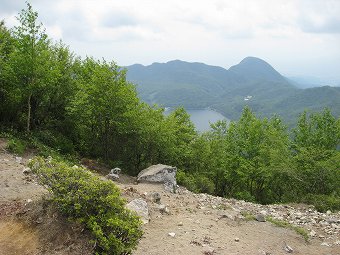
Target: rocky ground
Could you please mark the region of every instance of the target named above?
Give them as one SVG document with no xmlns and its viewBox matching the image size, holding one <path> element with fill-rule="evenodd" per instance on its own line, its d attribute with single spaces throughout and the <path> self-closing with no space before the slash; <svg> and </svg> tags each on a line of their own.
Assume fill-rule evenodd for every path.
<svg viewBox="0 0 340 255">
<path fill-rule="evenodd" d="M 137 185 L 134 178 L 121 175 L 120 180 L 115 183 L 122 189 L 122 194 L 129 202 L 135 199 L 141 199 L 146 202 L 149 214 L 147 218 L 148 223 L 143 226 L 145 233 L 134 255 L 161 254 L 224 254 L 228 255 L 239 254 L 292 254 L 319 255 L 340 255 L 340 213 L 318 213 L 311 207 L 304 205 L 259 205 L 231 199 L 220 198 L 204 194 L 194 194 L 182 188 L 175 194 L 165 191 L 163 185 L 159 184 L 140 183 Z M 58 214 L 54 208 L 48 207 L 42 198 L 47 191 L 35 182 L 32 175 L 23 173 L 27 159 L 33 155 L 26 155 L 21 159 L 5 151 L 5 140 L 0 139 L 0 254 L 92 254 L 92 247 L 88 234 L 78 225 L 70 223 Z M 289 228 L 278 227 L 267 221 L 262 221 L 267 217 L 289 222 L 291 226 L 301 226 L 310 237 L 307 242 L 302 235 Z M 257 216 L 257 220 L 252 216 Z"/>
</svg>

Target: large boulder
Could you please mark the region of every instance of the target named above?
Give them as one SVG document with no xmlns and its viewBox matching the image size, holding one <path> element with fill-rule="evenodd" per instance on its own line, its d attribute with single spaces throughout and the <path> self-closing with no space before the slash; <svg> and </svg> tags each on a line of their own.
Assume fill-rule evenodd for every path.
<svg viewBox="0 0 340 255">
<path fill-rule="evenodd" d="M 153 165 L 143 170 L 138 174 L 137 179 L 138 182 L 149 182 L 164 183 L 165 189 L 171 192 L 175 192 L 177 186 L 176 177 L 177 168 L 175 167 L 170 166 L 161 164 L 156 164 L 158 165 Z"/>
<path fill-rule="evenodd" d="M 126 205 L 126 206 L 128 209 L 133 211 L 137 213 L 138 216 L 140 216 L 143 223 L 146 224 L 150 221 L 149 212 L 148 206 L 146 201 L 142 199 L 135 199 Z"/>
</svg>

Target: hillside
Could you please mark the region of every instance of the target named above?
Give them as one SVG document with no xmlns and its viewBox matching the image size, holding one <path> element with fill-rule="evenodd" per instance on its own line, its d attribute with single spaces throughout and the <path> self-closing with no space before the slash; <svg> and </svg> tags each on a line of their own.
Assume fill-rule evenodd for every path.
<svg viewBox="0 0 340 255">
<path fill-rule="evenodd" d="M 136 84 L 140 97 L 148 103 L 152 104 L 156 103 L 165 106 L 183 106 L 187 108 L 203 108 L 210 107 L 216 109 L 230 119 L 237 119 L 245 105 L 249 105 L 259 116 L 270 116 L 277 113 L 289 123 L 293 123 L 299 114 L 306 109 L 319 111 L 328 106 L 336 116 L 340 116 L 340 87 L 324 87 L 301 89 L 295 86 L 293 82 L 283 76 L 265 61 L 254 57 L 247 57 L 238 64 L 231 67 L 227 70 L 221 67 L 207 65 L 202 63 L 190 63 L 178 60 L 161 63 L 154 63 L 148 66 L 138 64 L 127 67 L 127 79 Z"/>
<path fill-rule="evenodd" d="M 161 184 L 142 183 L 136 184 L 134 178 L 122 175 L 119 181 L 115 183 L 121 190 L 123 196 L 129 201 L 138 198 L 146 201 L 149 209 L 150 222 L 144 225 L 144 235 L 134 253 L 135 255 L 182 254 L 241 254 L 245 255 L 264 254 L 286 254 L 285 247 L 290 246 L 295 254 L 337 254 L 339 247 L 339 229 L 340 217 L 339 213 L 318 213 L 311 207 L 304 205 L 260 205 L 232 199 L 227 199 L 204 194 L 194 194 L 181 187 L 177 194 L 166 192 Z M 47 191 L 35 182 L 35 175 L 22 173 L 28 159 L 32 154 L 27 154 L 21 159 L 5 151 L 6 140 L 0 138 L 0 254 L 51 254 L 60 255 L 93 254 L 93 245 L 89 244 L 90 236 L 79 224 L 72 223 L 58 213 L 53 207 L 47 206 L 42 197 Z M 303 237 L 289 228 L 280 228 L 269 222 L 256 221 L 252 215 L 263 214 L 274 218 L 292 222 L 296 226 L 303 227 L 309 235 L 309 242 L 305 241 Z M 156 203 L 151 198 L 156 191 L 160 196 L 160 202 Z"/>
</svg>

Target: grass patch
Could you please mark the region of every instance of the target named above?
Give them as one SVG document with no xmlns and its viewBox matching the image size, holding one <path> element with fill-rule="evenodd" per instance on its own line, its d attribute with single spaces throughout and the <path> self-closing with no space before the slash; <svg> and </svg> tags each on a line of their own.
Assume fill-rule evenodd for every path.
<svg viewBox="0 0 340 255">
<path fill-rule="evenodd" d="M 266 220 L 271 223 L 279 227 L 290 229 L 294 231 L 298 234 L 302 236 L 303 236 L 304 240 L 307 242 L 309 239 L 307 231 L 303 228 L 301 227 L 295 226 L 288 222 L 281 220 L 274 219 L 271 217 L 267 217 Z"/>
<path fill-rule="evenodd" d="M 242 211 L 241 214 L 247 222 L 248 221 L 256 220 L 256 217 L 252 214 L 246 211 Z"/>
</svg>

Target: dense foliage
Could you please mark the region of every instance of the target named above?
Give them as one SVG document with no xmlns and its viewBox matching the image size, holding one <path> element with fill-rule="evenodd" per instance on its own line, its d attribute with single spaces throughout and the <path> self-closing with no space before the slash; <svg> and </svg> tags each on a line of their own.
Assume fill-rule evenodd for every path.
<svg viewBox="0 0 340 255">
<path fill-rule="evenodd" d="M 340 181 L 340 154 L 339 150 L 340 136 L 340 122 L 326 109 L 322 112 L 312 114 L 305 112 L 301 114 L 297 125 L 290 133 L 277 115 L 271 118 L 258 118 L 250 108 L 245 107 L 240 118 L 228 126 L 226 122 L 218 122 L 212 125 L 211 130 L 205 133 L 197 133 L 184 108 L 178 108 L 166 117 L 163 109 L 156 106 L 150 106 L 140 101 L 134 85 L 126 80 L 126 71 L 113 62 L 101 61 L 89 58 L 82 59 L 76 56 L 62 43 L 53 43 L 47 36 L 30 4 L 29 6 L 19 14 L 20 25 L 9 30 L 0 22 L 0 121 L 2 129 L 13 130 L 24 133 L 65 154 L 74 154 L 103 160 L 112 167 L 121 167 L 126 173 L 134 175 L 144 168 L 152 164 L 162 163 L 176 166 L 180 169 L 178 182 L 197 192 L 205 192 L 226 197 L 233 197 L 263 203 L 305 201 L 317 204 L 323 200 L 320 209 L 325 210 L 330 208 L 339 209 Z"/>
<path fill-rule="evenodd" d="M 97 254 L 131 254 L 131 252 L 136 246 L 142 234 L 140 218 L 124 207 L 125 201 L 121 198 L 119 190 L 111 181 L 104 181 L 95 176 L 90 172 L 83 168 L 79 168 L 71 167 L 64 163 L 55 161 L 51 159 L 44 160 L 38 157 L 30 162 L 30 166 L 38 178 L 40 184 L 47 186 L 52 195 L 52 200 L 56 203 L 63 214 L 85 225 L 92 233 L 95 238 L 96 248 Z"/>
</svg>

